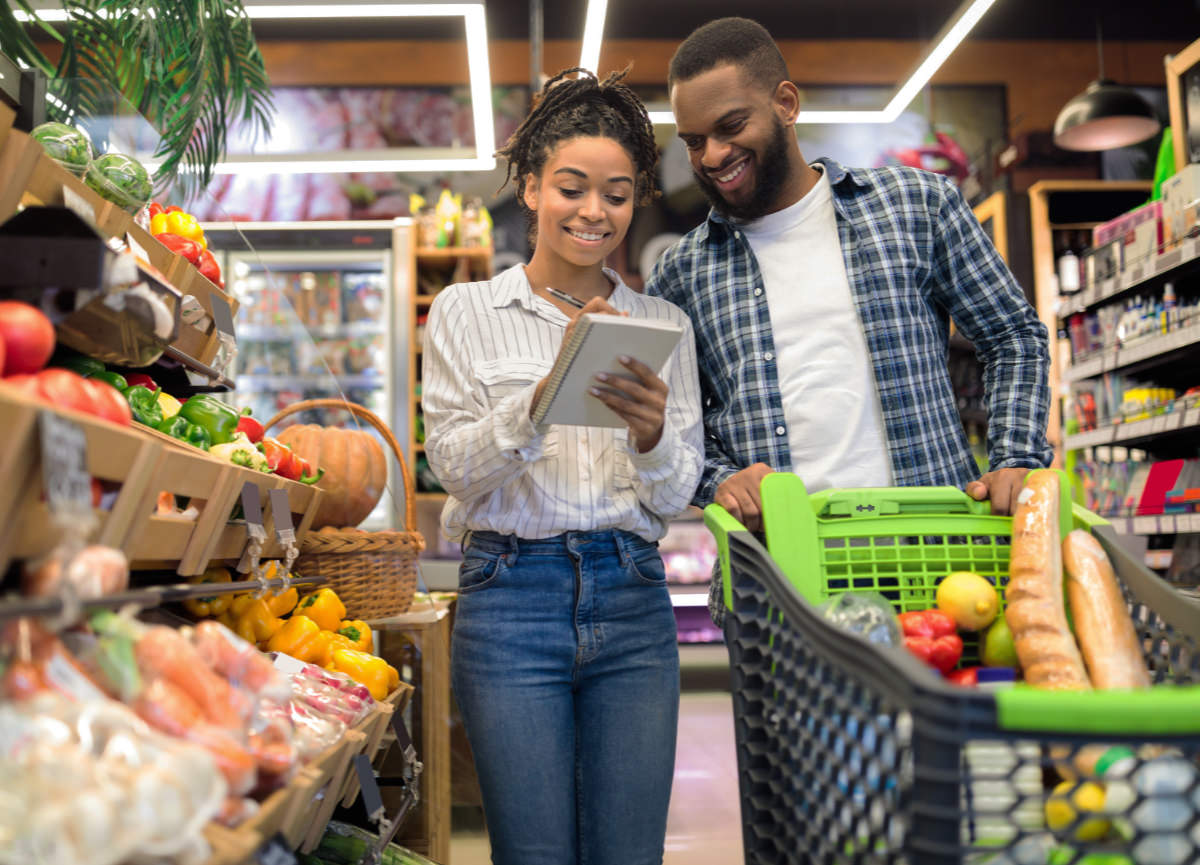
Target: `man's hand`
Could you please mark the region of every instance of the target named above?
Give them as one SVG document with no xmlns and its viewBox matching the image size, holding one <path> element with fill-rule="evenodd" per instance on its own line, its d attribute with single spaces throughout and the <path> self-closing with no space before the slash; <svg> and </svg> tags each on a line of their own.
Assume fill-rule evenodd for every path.
<svg viewBox="0 0 1200 865">
<path fill-rule="evenodd" d="M 738 471 L 719 485 L 714 498 L 714 502 L 722 506 L 751 532 L 762 532 L 760 489 L 763 477 L 775 471 L 764 463 L 756 463 L 748 468 Z"/>
<path fill-rule="evenodd" d="M 1008 515 L 1015 509 L 1017 497 L 1023 486 L 1025 476 L 1030 472 L 1029 468 L 1018 467 L 1001 469 L 984 474 L 979 480 L 969 483 L 966 488 L 966 494 L 979 502 L 990 498 L 993 514 Z"/>
</svg>

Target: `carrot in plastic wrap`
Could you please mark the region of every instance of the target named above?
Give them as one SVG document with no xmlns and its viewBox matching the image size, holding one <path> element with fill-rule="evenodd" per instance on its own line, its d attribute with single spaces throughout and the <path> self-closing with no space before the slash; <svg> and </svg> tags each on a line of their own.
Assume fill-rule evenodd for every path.
<svg viewBox="0 0 1200 865">
<path fill-rule="evenodd" d="M 239 637 L 225 626 L 216 621 L 206 620 L 197 624 L 192 632 L 192 642 L 200 658 L 212 668 L 235 685 L 262 698 L 285 702 L 291 698 L 291 687 L 287 680 L 257 648 Z"/>
<path fill-rule="evenodd" d="M 163 626 L 149 627 L 135 644 L 135 654 L 139 667 L 147 678 L 162 677 L 184 691 L 196 701 L 208 721 L 229 729 L 242 730 L 251 708 L 249 699 L 209 667 L 190 643 L 174 629 Z"/>
<path fill-rule="evenodd" d="M 239 794 L 247 792 L 254 784 L 256 772 L 255 762 L 248 750 L 238 743 L 229 730 L 223 730 L 206 723 L 202 709 L 190 695 L 165 678 L 151 680 L 134 701 L 133 708 L 138 715 L 151 726 L 160 731 L 203 747 L 212 755 L 218 768 L 225 777 L 232 791 Z"/>
</svg>

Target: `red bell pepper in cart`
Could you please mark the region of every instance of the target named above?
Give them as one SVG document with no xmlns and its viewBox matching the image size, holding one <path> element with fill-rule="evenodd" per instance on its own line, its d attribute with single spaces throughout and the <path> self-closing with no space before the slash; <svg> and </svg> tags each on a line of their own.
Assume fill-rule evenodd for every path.
<svg viewBox="0 0 1200 865">
<path fill-rule="evenodd" d="M 250 416 L 250 409 L 246 407 L 243 411 L 237 425 L 237 432 L 244 432 L 252 443 L 257 444 L 262 441 L 265 433 L 263 425 L 256 419 Z"/>
<path fill-rule="evenodd" d="M 902 613 L 898 617 L 907 648 L 922 661 L 944 674 L 953 669 L 960 659 L 963 651 L 962 639 L 958 635 L 954 620 L 949 615 L 935 609 Z"/>
</svg>

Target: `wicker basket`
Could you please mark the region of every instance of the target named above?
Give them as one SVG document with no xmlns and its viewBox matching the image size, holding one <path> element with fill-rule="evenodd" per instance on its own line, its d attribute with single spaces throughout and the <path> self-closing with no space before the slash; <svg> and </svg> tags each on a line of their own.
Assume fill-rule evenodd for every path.
<svg viewBox="0 0 1200 865">
<path fill-rule="evenodd" d="M 365 407 L 339 399 L 315 399 L 298 402 L 278 413 L 265 425 L 269 428 L 288 416 L 305 410 L 321 408 L 346 410 L 372 425 L 383 437 L 397 458 L 402 479 L 404 507 L 404 530 L 367 532 L 353 527 L 341 528 L 326 527 L 306 534 L 300 544 L 300 555 L 295 564 L 296 572 L 308 576 L 322 575 L 344 602 L 349 613 L 364 620 L 382 619 L 406 612 L 412 602 L 417 580 L 417 556 L 425 547 L 424 538 L 415 529 L 414 485 L 403 454 L 392 432 L 378 417 Z"/>
</svg>

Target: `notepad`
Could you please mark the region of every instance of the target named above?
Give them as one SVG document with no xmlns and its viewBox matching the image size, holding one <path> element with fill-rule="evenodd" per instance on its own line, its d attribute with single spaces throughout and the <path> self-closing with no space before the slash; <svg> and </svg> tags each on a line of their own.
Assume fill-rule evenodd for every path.
<svg viewBox="0 0 1200 865">
<path fill-rule="evenodd" d="M 621 354 L 633 357 L 659 373 L 680 339 L 683 328 L 669 321 L 599 314 L 584 314 L 580 318 L 569 339 L 560 352 L 532 418 L 535 423 L 622 428 L 627 423 L 587 390 L 596 384 L 595 374 L 604 372 L 628 378 L 633 376 L 617 359 Z"/>
</svg>

